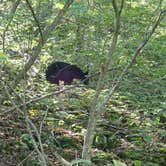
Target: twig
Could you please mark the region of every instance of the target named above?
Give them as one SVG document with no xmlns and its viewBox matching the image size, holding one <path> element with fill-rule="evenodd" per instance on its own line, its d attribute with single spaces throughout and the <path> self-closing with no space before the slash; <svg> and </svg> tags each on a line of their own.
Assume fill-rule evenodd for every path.
<svg viewBox="0 0 166 166">
<path fill-rule="evenodd" d="M 25 115 L 25 119 L 27 126 L 28 131 L 30 135 L 32 141 L 35 149 L 37 152 L 39 156 L 41 161 L 41 165 L 44 166 L 46 166 L 46 162 L 44 153 L 43 146 L 41 141 L 41 137 L 36 127 L 29 118 L 27 114 L 25 109 L 26 109 L 25 103 L 23 99 L 22 101 L 24 105 L 23 111 L 18 107 L 10 95 L 9 91 L 5 85 L 3 81 L 2 84 L 8 97 L 9 97 L 13 105 L 21 114 Z M 33 136 L 31 129 L 31 127 L 32 127 L 36 134 L 39 142 L 40 150 L 39 149 L 37 144 Z"/>
<path fill-rule="evenodd" d="M 102 88 L 104 84 L 104 80 L 108 71 L 109 66 L 111 61 L 112 56 L 116 47 L 118 37 L 120 29 L 120 17 L 123 6 L 123 4 L 121 4 L 121 7 L 119 11 L 116 0 L 112 0 L 112 5 L 114 10 L 115 16 L 115 29 L 111 43 L 108 54 L 107 59 L 105 64 L 101 66 L 100 73 L 96 89 L 96 93 L 93 99 L 88 124 L 86 135 L 85 134 L 84 141 L 82 154 L 82 158 L 86 160 L 90 160 L 91 156 L 91 148 L 94 136 L 94 133 L 96 126 L 97 121 L 100 116 L 100 111 L 102 111 L 98 109 L 98 103 L 100 103 L 100 95 Z M 122 0 L 121 3 L 124 3 L 124 0 Z"/>
<path fill-rule="evenodd" d="M 154 24 L 151 30 L 148 34 L 147 36 L 144 40 L 137 48 L 133 56 L 133 57 L 129 63 L 126 67 L 122 72 L 118 79 L 117 80 L 116 84 L 109 90 L 109 94 L 102 99 L 102 102 L 99 103 L 98 108 L 98 112 L 110 98 L 116 89 L 119 85 L 121 81 L 129 69 L 136 61 L 136 59 L 141 51 L 147 43 L 151 37 L 152 35 L 155 31 L 155 30 L 162 20 L 166 14 L 166 10 L 162 10 L 164 11 L 161 11 Z"/>
<path fill-rule="evenodd" d="M 31 5 L 29 1 L 30 0 L 26 0 L 26 2 L 30 10 L 35 21 L 38 28 L 40 35 L 42 43 L 43 41 L 43 34 L 41 29 L 40 24 L 36 16 L 32 6 Z"/>
<path fill-rule="evenodd" d="M 43 118 L 40 124 L 39 131 L 40 135 L 42 132 L 42 128 L 46 118 L 48 114 L 48 107 Z"/>
<path fill-rule="evenodd" d="M 32 151 L 32 152 L 27 155 L 29 156 L 27 156 L 18 164 L 16 165 L 18 166 L 22 166 L 25 161 L 33 154 L 35 150 Z"/>
<path fill-rule="evenodd" d="M 65 14 L 67 10 L 73 2 L 75 0 L 67 0 L 65 5 L 64 5 L 63 9 L 60 10 L 57 16 L 52 23 L 52 24 L 49 25 L 43 33 L 43 39 L 40 38 L 37 46 L 33 48 L 32 53 L 32 55 L 27 63 L 25 64 L 24 69 L 21 70 L 17 76 L 16 76 L 14 81 L 12 82 L 11 86 L 14 90 L 15 88 L 18 84 L 24 77 L 24 76 L 28 71 L 34 63 L 38 57 L 44 44 L 45 44 L 51 34 L 52 31 L 56 29 L 60 22 L 62 18 Z M 1 104 L 2 102 L 5 97 L 3 97 L 0 101 Z M 8 92 L 11 93 L 11 90 Z"/>
<path fill-rule="evenodd" d="M 71 166 L 70 162 L 69 162 L 66 160 L 55 151 L 54 154 L 58 160 L 62 163 L 63 166 Z"/>
<path fill-rule="evenodd" d="M 42 97 L 37 97 L 26 102 L 24 103 L 27 105 L 29 105 L 30 104 L 41 100 L 52 96 L 57 95 L 64 92 L 65 91 L 72 89 L 76 87 L 84 87 L 84 85 L 80 85 L 76 84 L 69 87 L 65 88 L 64 88 L 58 91 L 48 93 L 48 94 L 40 96 Z M 3 113 L 9 113 L 9 112 L 14 110 L 15 109 L 17 108 L 15 107 L 14 107 L 9 110 Z M 21 104 L 18 106 L 16 107 L 20 107 L 19 108 L 23 106 L 23 104 Z"/>
<path fill-rule="evenodd" d="M 5 42 L 6 32 L 7 32 L 10 25 L 14 17 L 14 13 L 15 13 L 18 6 L 21 0 L 16 0 L 16 2 L 14 2 L 10 13 L 11 13 L 11 17 L 4 31 L 3 30 L 2 41 L 3 52 L 5 52 Z"/>
<path fill-rule="evenodd" d="M 44 152 L 43 145 L 41 141 L 41 135 L 40 137 L 42 127 L 42 123 L 41 122 L 39 133 L 38 130 L 34 124 L 33 123 L 28 116 L 26 112 L 26 110 L 23 110 L 23 111 L 16 105 L 14 101 L 10 96 L 10 94 L 7 88 L 4 83 L 4 82 L 1 81 L 3 86 L 4 86 L 5 91 L 7 94 L 7 95 L 10 99 L 13 105 L 20 113 L 25 115 L 25 119 L 27 126 L 28 131 L 30 135 L 32 141 L 35 149 L 39 156 L 41 161 L 41 165 L 44 166 L 46 166 L 46 161 Z M 66 166 L 70 166 L 72 165 L 55 151 L 54 153 L 55 155 L 62 164 Z M 34 132 L 35 131 L 39 144 L 40 149 L 39 149 L 37 144 L 34 138 L 32 131 L 32 128 Z M 24 108 L 22 109 L 25 109 L 26 107 L 26 105 L 24 101 L 22 99 L 23 105 L 24 103 Z M 19 165 L 23 163 L 27 158 L 23 160 Z M 43 122 L 45 118 L 47 114 L 46 113 L 43 119 Z"/>
<path fill-rule="evenodd" d="M 117 80 L 116 84 L 111 88 L 110 89 L 108 95 L 104 96 L 103 98 L 99 98 L 100 92 L 100 87 L 102 86 L 102 82 L 101 80 L 105 78 L 105 74 L 101 72 L 99 80 L 96 94 L 97 94 L 94 98 L 93 107 L 91 108 L 90 117 L 88 123 L 87 132 L 84 139 L 84 143 L 82 155 L 84 159 L 90 159 L 91 147 L 93 141 L 95 128 L 96 128 L 97 119 L 99 118 L 100 114 L 101 111 L 105 104 L 110 98 L 116 89 L 118 87 L 124 76 L 132 65 L 136 62 L 136 59 L 141 51 L 147 43 L 151 37 L 157 27 L 160 23 L 161 21 L 164 17 L 166 13 L 166 10 L 162 10 L 164 11 L 161 11 L 154 24 L 151 30 L 143 41 L 137 48 L 133 56 L 133 57 L 129 63 L 122 72 L 118 79 Z M 112 4 L 115 12 L 116 24 L 116 28 L 117 28 L 114 33 L 114 35 L 110 49 L 109 55 L 112 55 L 115 49 L 116 44 L 119 30 L 118 29 L 120 25 L 120 15 L 117 14 L 119 13 L 118 10 L 117 5 L 115 0 L 112 0 Z M 106 62 L 106 71 L 109 65 L 109 61 Z M 111 56 L 109 56 L 108 59 L 109 60 L 111 59 Z M 122 4 L 124 1 L 122 0 Z"/>
</svg>

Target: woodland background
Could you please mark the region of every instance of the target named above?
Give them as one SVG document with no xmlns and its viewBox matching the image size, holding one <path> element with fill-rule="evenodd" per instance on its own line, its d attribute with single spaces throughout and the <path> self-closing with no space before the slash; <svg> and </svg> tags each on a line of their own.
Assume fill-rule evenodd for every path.
<svg viewBox="0 0 166 166">
<path fill-rule="evenodd" d="M 126 166 L 164 166 L 166 162 L 166 49 L 166 1 L 160 0 L 83 0 L 0 0 L 0 106 L 0 166 L 10 166 L 67 165 Z M 45 72 L 47 65 L 55 61 L 61 61 L 78 65 L 84 72 L 88 71 L 89 85 L 84 85 L 78 82 L 73 85 L 59 86 L 49 84 L 45 78 Z"/>
</svg>

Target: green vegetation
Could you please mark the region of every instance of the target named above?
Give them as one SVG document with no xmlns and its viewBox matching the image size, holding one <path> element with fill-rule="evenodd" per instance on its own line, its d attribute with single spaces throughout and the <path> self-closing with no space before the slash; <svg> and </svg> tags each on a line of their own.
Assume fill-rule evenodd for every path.
<svg viewBox="0 0 166 166">
<path fill-rule="evenodd" d="M 27 0 L 23 1 L 17 0 L 0 0 L 0 7 L 0 80 L 0 166 L 47 166 L 59 166 L 64 165 L 73 166 L 77 165 L 112 166 L 164 166 L 166 162 L 166 49 L 166 8 L 164 0 L 125 0 L 89 0 L 85 1 L 77 0 Z M 84 72 L 89 71 L 89 85 L 84 85 L 76 81 L 75 85 L 58 86 L 49 84 L 45 78 L 45 70 L 48 64 L 54 61 L 61 61 L 78 65 Z"/>
</svg>

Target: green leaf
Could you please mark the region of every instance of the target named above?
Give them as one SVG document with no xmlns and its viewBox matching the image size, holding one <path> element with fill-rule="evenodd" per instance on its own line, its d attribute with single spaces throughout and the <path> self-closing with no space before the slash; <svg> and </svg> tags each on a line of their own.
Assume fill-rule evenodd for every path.
<svg viewBox="0 0 166 166">
<path fill-rule="evenodd" d="M 151 137 L 147 134 L 144 135 L 144 139 L 147 143 L 151 143 Z"/>
<path fill-rule="evenodd" d="M 122 162 L 117 160 L 113 160 L 114 166 L 128 166 L 126 164 Z"/>
<path fill-rule="evenodd" d="M 143 161 L 138 160 L 134 160 L 134 162 L 133 160 L 134 166 L 141 166 L 142 162 Z"/>
<path fill-rule="evenodd" d="M 91 161 L 89 160 L 79 159 L 77 160 L 73 160 L 71 161 L 71 165 L 77 164 L 80 163 L 91 164 Z"/>
<path fill-rule="evenodd" d="M 7 58 L 6 54 L 5 54 L 2 52 L 0 52 L 0 61 L 6 60 Z"/>
</svg>

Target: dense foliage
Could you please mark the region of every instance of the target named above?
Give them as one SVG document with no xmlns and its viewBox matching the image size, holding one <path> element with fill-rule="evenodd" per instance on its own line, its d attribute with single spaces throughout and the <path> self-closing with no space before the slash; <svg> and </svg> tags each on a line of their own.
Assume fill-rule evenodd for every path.
<svg viewBox="0 0 166 166">
<path fill-rule="evenodd" d="M 59 155 L 74 165 L 82 163 L 89 165 L 92 161 L 92 165 L 100 166 L 107 165 L 123 166 L 127 165 L 142 166 L 163 166 L 166 162 L 166 66 L 166 60 L 165 56 L 166 50 L 166 20 L 162 20 L 145 47 L 141 50 L 140 54 L 129 69 L 125 74 L 118 87 L 111 97 L 100 111 L 100 115 L 96 115 L 97 123 L 91 150 L 92 156 L 91 161 L 82 159 L 82 148 L 87 127 L 89 116 L 92 109 L 92 100 L 96 95 L 96 89 L 104 64 L 107 63 L 107 59 L 110 49 L 110 44 L 116 31 L 115 22 L 115 15 L 113 6 L 110 0 L 86 0 L 88 1 L 75 0 L 65 12 L 64 7 L 68 0 L 28 0 L 22 1 L 0 0 L 0 34 L 1 38 L 0 43 L 0 94 L 1 109 L 0 112 L 0 165 L 5 166 L 23 165 L 28 166 L 42 165 L 40 157 L 44 154 L 48 165 L 61 165 Z M 161 11 L 165 11 L 164 0 L 125 0 L 123 8 L 120 23 L 121 27 L 119 33 L 118 41 L 107 72 L 99 95 L 99 104 L 109 92 L 111 87 L 116 83 L 123 70 L 131 60 L 135 51 L 139 45 L 145 39 L 158 16 Z M 63 85 L 57 86 L 49 84 L 45 78 L 45 72 L 47 65 L 54 61 L 63 61 L 69 63 L 78 65 L 82 70 L 89 73 L 89 85 L 84 85 L 76 80 L 76 85 Z M 118 8 L 122 1 L 118 0 Z"/>
</svg>

